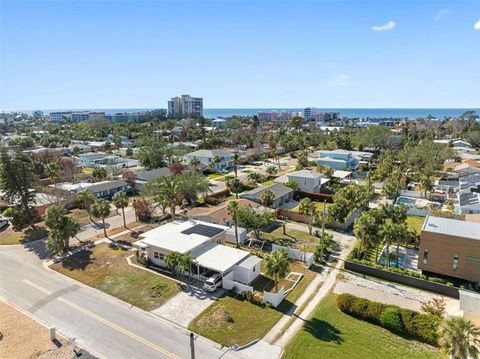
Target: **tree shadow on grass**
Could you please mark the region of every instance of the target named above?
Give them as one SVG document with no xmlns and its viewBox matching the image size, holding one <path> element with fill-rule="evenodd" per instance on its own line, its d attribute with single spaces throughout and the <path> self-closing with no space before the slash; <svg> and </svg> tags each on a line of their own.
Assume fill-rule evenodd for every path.
<svg viewBox="0 0 480 359">
<path fill-rule="evenodd" d="M 342 344 L 343 340 L 341 336 L 341 331 L 327 322 L 316 318 L 311 318 L 313 319 L 307 320 L 304 324 L 304 329 L 316 338 L 322 341 L 329 342 L 333 342 L 337 344 Z"/>
<path fill-rule="evenodd" d="M 78 252 L 73 255 L 68 257 L 62 261 L 62 266 L 67 269 L 71 270 L 84 269 L 90 264 L 94 261 L 91 257 L 91 256 L 93 252 L 89 249 L 85 249 Z"/>
</svg>

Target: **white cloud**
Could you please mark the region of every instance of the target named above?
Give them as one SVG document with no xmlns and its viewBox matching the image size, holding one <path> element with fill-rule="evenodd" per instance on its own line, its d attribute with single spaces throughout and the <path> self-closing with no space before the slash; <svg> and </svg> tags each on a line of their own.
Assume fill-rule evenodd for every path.
<svg viewBox="0 0 480 359">
<path fill-rule="evenodd" d="M 435 15 L 433 19 L 434 21 L 438 21 L 443 17 L 449 15 L 451 11 L 447 9 L 443 9 L 439 11 L 435 14 Z"/>
<path fill-rule="evenodd" d="M 476 30 L 480 30 L 480 18 L 474 25 L 474 29 Z"/>
<path fill-rule="evenodd" d="M 337 74 L 332 77 L 332 78 L 328 83 L 329 86 L 334 87 L 338 87 L 347 86 L 351 84 L 351 82 L 349 76 L 345 74 Z"/>
<path fill-rule="evenodd" d="M 380 26 L 372 26 L 371 29 L 375 31 L 390 31 L 396 27 L 396 23 L 393 21 L 389 21 L 385 24 Z"/>
</svg>

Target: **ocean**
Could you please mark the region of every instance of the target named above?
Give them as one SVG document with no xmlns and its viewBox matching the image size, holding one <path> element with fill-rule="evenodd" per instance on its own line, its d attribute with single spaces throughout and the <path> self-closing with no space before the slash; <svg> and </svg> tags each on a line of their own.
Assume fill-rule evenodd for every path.
<svg viewBox="0 0 480 359">
<path fill-rule="evenodd" d="M 317 108 L 323 112 L 339 112 L 342 117 L 357 118 L 402 118 L 415 119 L 421 117 L 426 117 L 430 115 L 441 120 L 445 117 L 457 117 L 468 110 L 474 110 L 480 115 L 480 109 L 441 108 Z M 204 108 L 204 116 L 208 118 L 229 117 L 234 115 L 243 116 L 252 116 L 258 114 L 258 112 L 283 111 L 288 111 L 303 112 L 303 108 Z M 125 112 L 129 113 L 153 110 L 153 108 L 108 108 L 104 109 L 47 109 L 41 110 L 45 113 L 64 111 L 93 111 L 104 112 L 108 114 L 113 113 L 120 113 Z M 31 114 L 34 110 L 15 110 Z"/>
</svg>

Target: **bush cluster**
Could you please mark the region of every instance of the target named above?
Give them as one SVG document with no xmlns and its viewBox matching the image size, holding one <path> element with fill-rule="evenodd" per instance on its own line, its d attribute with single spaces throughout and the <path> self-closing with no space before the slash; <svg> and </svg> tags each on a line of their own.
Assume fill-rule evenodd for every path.
<svg viewBox="0 0 480 359">
<path fill-rule="evenodd" d="M 393 306 L 371 301 L 348 294 L 342 294 L 337 297 L 337 306 L 341 311 L 345 313 L 383 327 L 397 334 L 404 335 L 422 342 L 437 346 L 438 344 L 438 329 L 442 319 L 437 316 L 426 314 L 421 314 L 417 312 Z"/>
<path fill-rule="evenodd" d="M 443 284 L 449 286 L 453 286 L 453 283 L 441 278 L 432 277 L 428 277 L 418 272 L 406 269 L 399 268 L 393 267 L 386 267 L 377 263 L 373 263 L 367 260 L 361 260 L 353 258 L 349 258 L 349 261 L 361 264 L 375 268 L 392 272 L 417 278 L 437 283 Z"/>
<path fill-rule="evenodd" d="M 263 299 L 261 295 L 255 292 L 244 291 L 240 293 L 244 299 L 249 302 L 256 305 L 262 305 L 263 303 Z"/>
</svg>

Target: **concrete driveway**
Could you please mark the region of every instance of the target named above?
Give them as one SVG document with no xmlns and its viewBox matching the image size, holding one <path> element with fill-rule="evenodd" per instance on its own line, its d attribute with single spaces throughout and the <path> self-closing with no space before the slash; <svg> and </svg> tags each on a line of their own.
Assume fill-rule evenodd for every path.
<svg viewBox="0 0 480 359">
<path fill-rule="evenodd" d="M 201 289 L 202 282 L 196 282 L 194 286 L 187 288 L 173 297 L 160 307 L 150 312 L 152 313 L 177 324 L 187 328 L 191 321 L 199 315 L 212 304 L 217 299 L 225 294 L 225 290 L 221 289 L 213 293 L 208 293 Z"/>
</svg>

